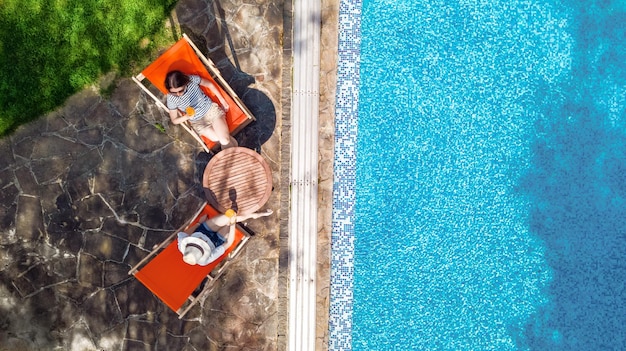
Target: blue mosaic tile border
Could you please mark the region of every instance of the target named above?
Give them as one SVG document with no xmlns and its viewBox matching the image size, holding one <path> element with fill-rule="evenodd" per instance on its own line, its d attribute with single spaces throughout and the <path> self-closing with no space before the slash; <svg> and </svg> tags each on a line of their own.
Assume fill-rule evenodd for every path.
<svg viewBox="0 0 626 351">
<path fill-rule="evenodd" d="M 333 204 L 333 217 L 331 253 L 331 278 L 329 329 L 329 349 L 334 351 L 351 350 L 353 287 L 354 229 L 353 221 L 355 197 L 356 149 L 358 110 L 360 46 L 361 0 L 340 0 L 339 17 L 338 60 L 335 129 Z"/>
</svg>

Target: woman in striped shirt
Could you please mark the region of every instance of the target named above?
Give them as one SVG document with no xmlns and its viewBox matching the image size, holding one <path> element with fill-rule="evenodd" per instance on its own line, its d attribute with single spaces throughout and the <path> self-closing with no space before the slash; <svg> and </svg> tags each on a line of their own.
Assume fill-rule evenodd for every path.
<svg viewBox="0 0 626 351">
<path fill-rule="evenodd" d="M 170 118 L 173 124 L 179 124 L 189 120 L 193 128 L 200 134 L 215 142 L 220 142 L 222 149 L 230 147 L 237 146 L 236 140 L 230 135 L 227 123 L 225 119 L 225 113 L 229 110 L 229 106 L 215 85 L 211 82 L 196 75 L 187 75 L 179 71 L 171 71 L 166 75 L 165 82 L 165 87 L 169 92 L 167 95 L 167 106 L 169 110 Z M 200 85 L 207 87 L 211 93 L 219 99 L 219 104 L 215 102 L 200 89 Z M 180 115 L 179 111 L 184 111 Z"/>
</svg>

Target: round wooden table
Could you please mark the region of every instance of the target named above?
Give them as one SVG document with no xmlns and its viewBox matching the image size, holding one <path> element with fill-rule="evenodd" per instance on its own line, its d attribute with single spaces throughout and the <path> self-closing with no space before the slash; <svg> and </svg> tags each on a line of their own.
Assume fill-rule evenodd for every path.
<svg viewBox="0 0 626 351">
<path fill-rule="evenodd" d="M 233 147 L 221 151 L 211 158 L 203 174 L 203 185 L 206 198 L 209 203 L 222 213 L 232 208 L 239 214 L 248 214 L 253 213 L 262 207 L 269 199 L 272 189 L 272 181 L 271 170 L 262 156 L 250 149 L 242 147 Z"/>
</svg>

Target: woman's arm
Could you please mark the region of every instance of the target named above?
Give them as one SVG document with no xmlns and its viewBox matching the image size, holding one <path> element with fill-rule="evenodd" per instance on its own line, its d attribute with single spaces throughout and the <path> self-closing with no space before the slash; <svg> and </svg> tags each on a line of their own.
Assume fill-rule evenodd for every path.
<svg viewBox="0 0 626 351">
<path fill-rule="evenodd" d="M 200 225 L 201 222 L 202 224 L 202 221 L 200 221 L 196 224 L 191 226 L 185 230 L 183 231 L 189 235 L 192 235 Z"/>
<path fill-rule="evenodd" d="M 236 234 L 235 235 L 236 227 L 236 220 L 233 219 L 235 218 L 231 218 L 231 222 L 229 226 L 229 231 L 227 241 L 224 245 L 228 248 L 229 247 L 233 244 Z"/>
<path fill-rule="evenodd" d="M 169 115 L 171 120 L 173 124 L 177 125 L 182 123 L 192 118 L 188 115 L 184 115 L 180 114 L 178 110 L 169 110 Z"/>
<path fill-rule="evenodd" d="M 202 78 L 200 84 L 201 85 L 207 87 L 217 98 L 224 111 L 226 112 L 229 110 L 229 106 L 215 85 L 210 81 L 206 79 Z"/>
<path fill-rule="evenodd" d="M 245 221 L 249 219 L 256 219 L 262 217 L 271 215 L 274 212 L 270 209 L 269 209 L 264 212 L 258 212 L 246 215 L 239 215 L 235 218 L 237 222 L 241 222 Z"/>
</svg>

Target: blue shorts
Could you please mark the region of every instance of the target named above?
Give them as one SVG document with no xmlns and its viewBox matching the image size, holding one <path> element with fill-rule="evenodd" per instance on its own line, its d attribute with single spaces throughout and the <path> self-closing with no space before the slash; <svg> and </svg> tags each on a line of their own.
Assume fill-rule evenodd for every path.
<svg viewBox="0 0 626 351">
<path fill-rule="evenodd" d="M 211 241 L 214 245 L 216 247 L 218 247 L 225 243 L 225 239 L 218 233 L 214 231 L 207 227 L 205 223 L 202 223 L 196 230 L 196 232 L 200 232 L 206 235 Z"/>
</svg>

